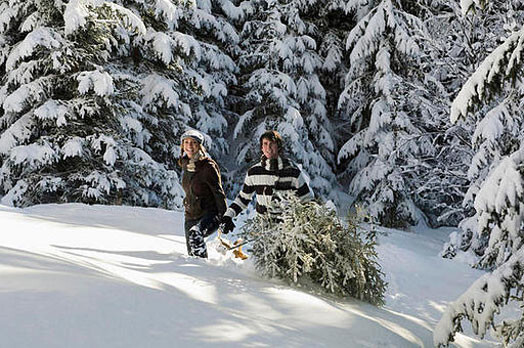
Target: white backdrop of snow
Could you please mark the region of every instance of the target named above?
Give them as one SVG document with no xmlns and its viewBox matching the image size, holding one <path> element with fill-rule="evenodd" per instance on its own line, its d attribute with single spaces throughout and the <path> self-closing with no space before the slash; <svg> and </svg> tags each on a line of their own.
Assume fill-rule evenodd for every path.
<svg viewBox="0 0 524 348">
<path fill-rule="evenodd" d="M 72 204 L 34 206 L 23 210 L 1 206 L 2 236 L 0 240 L 0 304 L 3 314 L 0 318 L 0 334 L 2 345 L 10 347 L 112 347 L 141 346 L 162 347 L 185 346 L 213 347 L 250 346 L 408 347 L 430 347 L 432 343 L 432 329 L 445 307 L 482 273 L 466 265 L 439 258 L 438 253 L 442 242 L 449 231 L 418 231 L 414 233 L 384 230 L 388 234 L 379 236 L 378 253 L 389 283 L 385 308 L 378 308 L 352 299 L 342 300 L 287 286 L 278 281 L 261 279 L 255 274 L 250 260 L 242 263 L 223 256 L 209 246 L 210 260 L 188 258 L 185 254 L 182 213 L 157 209 Z M 493 342 L 481 342 L 459 334 L 456 341 L 459 347 L 491 347 Z"/>
</svg>

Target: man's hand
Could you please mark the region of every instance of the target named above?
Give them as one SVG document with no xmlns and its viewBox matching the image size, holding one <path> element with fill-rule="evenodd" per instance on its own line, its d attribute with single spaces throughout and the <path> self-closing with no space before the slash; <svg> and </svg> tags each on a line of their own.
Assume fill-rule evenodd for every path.
<svg viewBox="0 0 524 348">
<path fill-rule="evenodd" d="M 220 225 L 222 229 L 222 233 L 227 234 L 235 229 L 235 225 L 233 222 L 231 217 L 227 216 L 223 216 L 221 220 Z"/>
</svg>

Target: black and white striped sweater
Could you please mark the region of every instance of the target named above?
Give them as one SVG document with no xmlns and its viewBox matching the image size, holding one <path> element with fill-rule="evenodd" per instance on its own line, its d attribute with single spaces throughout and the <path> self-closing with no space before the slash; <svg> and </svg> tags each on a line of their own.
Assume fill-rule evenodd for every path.
<svg viewBox="0 0 524 348">
<path fill-rule="evenodd" d="M 224 215 L 233 218 L 239 214 L 245 209 L 251 201 L 254 194 L 256 194 L 256 212 L 262 214 L 268 212 L 272 214 L 279 214 L 280 210 L 274 203 L 277 196 L 293 193 L 302 201 L 307 201 L 313 199 L 313 194 L 306 182 L 303 174 L 298 167 L 288 160 L 284 158 L 278 157 L 275 164 L 263 157 L 261 161 L 249 169 L 245 178 L 243 187 L 234 201 L 229 207 Z"/>
</svg>

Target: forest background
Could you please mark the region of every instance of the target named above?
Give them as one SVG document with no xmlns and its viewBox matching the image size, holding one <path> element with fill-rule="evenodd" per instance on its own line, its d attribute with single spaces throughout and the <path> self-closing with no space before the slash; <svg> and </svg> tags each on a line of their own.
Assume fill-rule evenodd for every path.
<svg viewBox="0 0 524 348">
<path fill-rule="evenodd" d="M 523 231 L 524 201 L 524 136 L 521 59 L 524 39 L 524 1 L 423 0 L 287 1 L 173 0 L 1 0 L 0 5 L 0 189 L 3 204 L 23 207 L 40 203 L 77 202 L 157 207 L 180 209 L 183 196 L 176 160 L 180 154 L 179 136 L 190 127 L 200 130 L 206 135 L 206 147 L 220 165 L 229 199 L 239 191 L 247 168 L 259 159 L 258 137 L 267 129 L 277 129 L 285 138 L 286 152 L 307 174 L 316 196 L 342 206 L 349 202 L 362 207 L 373 221 L 387 227 L 405 228 L 423 222 L 433 227 L 460 226 L 460 232 L 452 235 L 442 254 L 451 258 L 459 252 L 468 252 L 473 266 L 488 270 L 511 270 L 497 277 L 505 284 L 501 297 L 522 296 L 524 265 Z"/>
</svg>

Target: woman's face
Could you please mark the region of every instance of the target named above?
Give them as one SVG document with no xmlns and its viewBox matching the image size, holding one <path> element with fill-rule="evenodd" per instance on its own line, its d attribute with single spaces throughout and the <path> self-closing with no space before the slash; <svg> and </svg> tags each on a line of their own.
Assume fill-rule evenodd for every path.
<svg viewBox="0 0 524 348">
<path fill-rule="evenodd" d="M 184 139 L 183 140 L 183 150 L 187 155 L 190 159 L 191 158 L 199 151 L 200 147 L 199 143 L 195 140 L 192 138 L 186 138 Z"/>
</svg>

